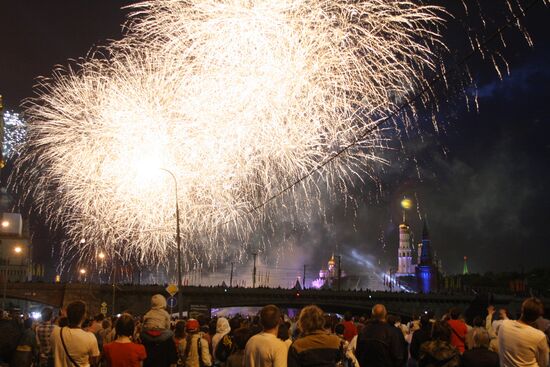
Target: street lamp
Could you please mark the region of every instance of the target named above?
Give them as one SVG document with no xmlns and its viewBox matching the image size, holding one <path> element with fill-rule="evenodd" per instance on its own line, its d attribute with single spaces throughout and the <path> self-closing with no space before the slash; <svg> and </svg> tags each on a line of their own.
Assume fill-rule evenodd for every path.
<svg viewBox="0 0 550 367">
<path fill-rule="evenodd" d="M 86 273 L 87 273 L 86 269 L 82 268 L 79 270 L 81 281 L 82 282 L 83 282 L 85 278 Z"/>
<path fill-rule="evenodd" d="M 3 264 L 4 276 L 3 299 L 2 300 L 2 310 L 5 311 L 6 297 L 8 278 L 9 257 L 7 260 L 7 264 L 5 263 Z M 23 250 L 21 246 L 16 246 L 13 248 L 13 252 L 17 255 L 21 254 Z M 4 223 L 8 221 L 3 221 L 5 222 L 2 222 L 2 227 Z M 9 226 L 9 221 L 8 224 Z"/>
<path fill-rule="evenodd" d="M 177 270 L 178 280 L 177 284 L 178 290 L 178 296 L 177 298 L 179 319 L 183 318 L 182 317 L 182 279 L 181 256 L 181 246 L 180 223 L 180 217 L 178 199 L 178 187 L 177 180 L 174 174 L 170 170 L 163 168 L 159 168 L 168 173 L 173 179 L 175 187 L 175 198 L 176 220 L 176 233 L 177 255 Z"/>
<path fill-rule="evenodd" d="M 102 251 L 100 251 L 97 256 L 100 262 L 100 266 L 98 268 L 98 276 L 99 284 L 102 284 L 102 273 L 104 270 L 106 254 Z"/>
</svg>

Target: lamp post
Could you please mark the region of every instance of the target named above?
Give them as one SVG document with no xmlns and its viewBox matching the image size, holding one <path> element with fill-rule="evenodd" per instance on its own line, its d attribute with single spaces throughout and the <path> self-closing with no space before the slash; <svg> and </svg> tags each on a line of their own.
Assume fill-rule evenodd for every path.
<svg viewBox="0 0 550 367">
<path fill-rule="evenodd" d="M 178 306 L 178 313 L 180 320 L 182 317 L 182 279 L 181 256 L 181 244 L 180 221 L 180 217 L 178 199 L 178 187 L 177 180 L 174 174 L 170 170 L 163 168 L 159 168 L 168 173 L 172 178 L 174 182 L 175 188 L 175 198 L 176 220 L 176 234 L 177 256 L 177 270 L 178 280 L 177 284 L 178 290 L 177 302 Z"/>
<path fill-rule="evenodd" d="M 9 257 L 3 265 L 4 275 L 3 297 L 2 302 L 2 310 L 5 311 L 6 297 L 7 289 L 8 277 Z M 13 252 L 17 255 L 21 254 L 23 252 L 23 248 L 20 246 L 16 246 L 13 248 Z"/>
<path fill-rule="evenodd" d="M 100 261 L 100 268 L 98 272 L 98 279 L 100 286 L 102 283 L 102 276 L 101 276 L 104 269 L 104 263 L 106 256 L 104 252 L 102 251 L 101 250 L 97 256 Z"/>
</svg>

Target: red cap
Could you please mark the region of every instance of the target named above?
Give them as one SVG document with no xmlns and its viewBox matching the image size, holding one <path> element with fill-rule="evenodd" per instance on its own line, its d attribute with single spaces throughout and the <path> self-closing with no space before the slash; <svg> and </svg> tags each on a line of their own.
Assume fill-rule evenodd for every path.
<svg viewBox="0 0 550 367">
<path fill-rule="evenodd" d="M 188 320 L 187 321 L 185 326 L 186 330 L 187 331 L 192 332 L 199 331 L 200 327 L 200 326 L 199 322 L 195 319 L 190 319 Z"/>
</svg>

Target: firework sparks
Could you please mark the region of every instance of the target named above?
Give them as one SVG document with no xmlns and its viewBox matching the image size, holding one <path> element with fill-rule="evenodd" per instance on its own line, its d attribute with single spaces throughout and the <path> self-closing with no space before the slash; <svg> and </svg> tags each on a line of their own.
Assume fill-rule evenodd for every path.
<svg viewBox="0 0 550 367">
<path fill-rule="evenodd" d="M 421 85 L 426 72 L 434 69 L 433 49 L 440 46 L 441 9 L 402 1 L 372 0 L 357 2 L 306 0 L 264 1 L 160 0 L 136 4 L 125 38 L 108 46 L 102 53 L 80 63 L 77 71 L 56 71 L 52 79 L 43 83 L 38 96 L 27 108 L 29 142 L 17 166 L 25 178 L 24 192 L 56 224 L 65 226 L 70 236 L 67 246 L 83 257 L 98 246 L 126 257 L 135 256 L 144 261 L 157 262 L 173 247 L 175 219 L 175 182 L 163 169 L 173 172 L 177 185 L 182 227 L 188 236 L 199 234 L 211 239 L 210 246 L 216 246 L 218 237 L 229 231 L 244 237 L 266 213 L 243 216 L 346 146 L 357 142 L 357 149 L 347 151 L 344 158 L 324 167 L 323 175 L 328 187 L 369 170 L 369 162 L 379 160 L 373 149 L 382 143 L 378 130 L 365 135 L 379 119 L 384 118 Z M 222 253 L 218 247 L 212 247 L 207 256 Z M 309 179 L 303 187 L 315 187 L 319 183 Z"/>
<path fill-rule="evenodd" d="M 24 121 L 18 113 L 11 111 L 6 111 L 3 113 L 4 125 L 4 131 L 3 152 L 8 160 L 9 159 L 17 155 L 19 151 L 20 146 L 24 143 L 26 136 L 26 125 Z"/>
</svg>

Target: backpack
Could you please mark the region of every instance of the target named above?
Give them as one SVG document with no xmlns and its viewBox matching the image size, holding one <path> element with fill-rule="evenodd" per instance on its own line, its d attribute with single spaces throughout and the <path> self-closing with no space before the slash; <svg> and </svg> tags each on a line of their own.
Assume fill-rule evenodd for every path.
<svg viewBox="0 0 550 367">
<path fill-rule="evenodd" d="M 233 342 L 233 338 L 228 334 L 227 334 L 223 336 L 223 337 L 218 344 L 217 343 L 215 354 L 217 362 L 218 361 L 226 363 L 228 357 L 233 353 L 235 349 L 235 345 Z"/>
<path fill-rule="evenodd" d="M 186 341 L 186 347 L 184 351 L 181 350 L 182 348 L 181 344 L 178 344 L 178 356 L 177 367 L 181 367 L 185 366 L 185 363 L 189 354 L 190 349 L 191 345 L 191 337 L 190 339 Z M 204 363 L 202 359 L 202 336 L 203 335 L 199 334 L 199 338 L 197 340 L 197 350 L 199 362 L 199 367 L 204 367 Z"/>
</svg>

